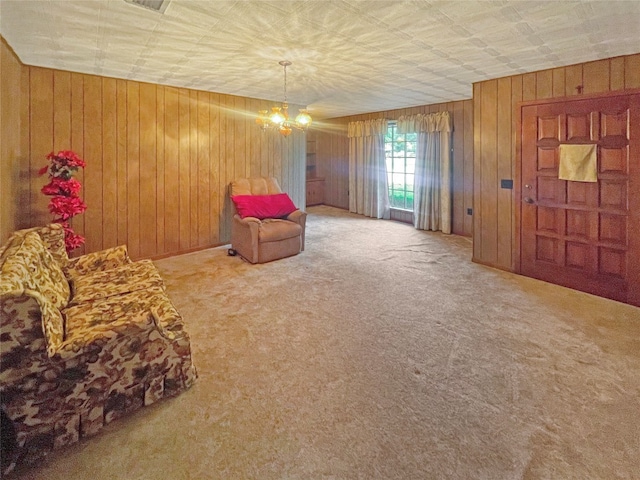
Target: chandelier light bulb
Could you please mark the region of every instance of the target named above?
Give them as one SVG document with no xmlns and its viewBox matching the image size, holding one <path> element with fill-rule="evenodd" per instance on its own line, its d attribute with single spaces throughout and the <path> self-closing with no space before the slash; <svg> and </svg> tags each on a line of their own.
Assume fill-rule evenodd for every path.
<svg viewBox="0 0 640 480">
<path fill-rule="evenodd" d="M 273 124 L 280 125 L 285 122 L 285 118 L 281 110 L 282 110 L 281 107 L 272 107 L 272 113 L 270 117 L 269 116 L 270 120 Z"/>
<path fill-rule="evenodd" d="M 312 121 L 311 117 L 308 113 L 306 109 L 301 109 L 295 120 L 297 124 L 301 126 L 303 128 L 308 128 Z"/>
</svg>

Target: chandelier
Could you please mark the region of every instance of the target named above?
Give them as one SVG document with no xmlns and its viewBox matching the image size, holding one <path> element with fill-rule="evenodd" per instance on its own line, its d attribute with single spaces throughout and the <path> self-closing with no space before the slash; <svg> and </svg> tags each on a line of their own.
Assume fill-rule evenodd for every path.
<svg viewBox="0 0 640 480">
<path fill-rule="evenodd" d="M 270 130 L 276 130 L 285 137 L 291 134 L 294 128 L 305 131 L 311 123 L 312 119 L 306 109 L 300 109 L 299 113 L 296 117 L 294 122 L 289 120 L 287 98 L 287 80 L 286 71 L 287 67 L 291 65 L 290 61 L 283 60 L 278 63 L 284 68 L 284 100 L 281 106 L 275 106 L 271 108 L 271 113 L 267 110 L 259 110 L 256 122 L 263 131 Z"/>
</svg>

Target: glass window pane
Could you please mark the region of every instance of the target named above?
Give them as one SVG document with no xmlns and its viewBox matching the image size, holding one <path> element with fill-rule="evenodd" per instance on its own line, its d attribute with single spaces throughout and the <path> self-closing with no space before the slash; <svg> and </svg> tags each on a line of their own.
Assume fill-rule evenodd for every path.
<svg viewBox="0 0 640 480">
<path fill-rule="evenodd" d="M 392 191 L 392 193 L 390 199 L 390 206 L 394 208 L 403 208 L 403 197 L 395 191 Z"/>
<path fill-rule="evenodd" d="M 406 163 L 406 173 L 409 174 L 414 174 L 415 172 L 415 158 L 409 158 L 409 156 L 406 160 L 405 165 Z"/>
<path fill-rule="evenodd" d="M 406 189 L 409 190 L 413 190 L 414 180 L 414 175 L 412 174 L 406 173 L 405 175 L 405 179 Z"/>
<path fill-rule="evenodd" d="M 404 187 L 404 174 L 402 173 L 393 173 L 393 179 L 392 177 L 393 187 L 395 189 L 403 189 Z"/>
<path fill-rule="evenodd" d="M 385 139 L 385 152 L 388 181 L 390 203 L 392 208 L 413 209 L 413 187 L 415 168 L 415 162 L 417 134 L 397 134 L 396 124 L 389 124 Z"/>
</svg>

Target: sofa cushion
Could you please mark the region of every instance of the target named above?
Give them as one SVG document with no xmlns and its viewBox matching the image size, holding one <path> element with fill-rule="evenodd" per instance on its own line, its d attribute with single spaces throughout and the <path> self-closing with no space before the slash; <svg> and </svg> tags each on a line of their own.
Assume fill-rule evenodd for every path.
<svg viewBox="0 0 640 480">
<path fill-rule="evenodd" d="M 155 287 L 164 288 L 164 283 L 152 261 L 148 260 L 143 260 L 126 264 L 104 271 L 80 276 L 73 279 L 72 284 L 73 294 L 69 305 L 76 305 L 114 296 Z"/>
<path fill-rule="evenodd" d="M 155 285 L 144 290 L 139 290 L 124 294 L 100 299 L 92 302 L 71 306 L 63 310 L 66 320 L 65 340 L 62 350 L 71 352 L 80 350 L 94 338 L 104 335 L 132 322 L 136 321 L 143 324 L 154 323 L 166 338 L 172 339 L 181 331 L 183 326 L 181 317 L 167 296 L 163 288 Z"/>
<path fill-rule="evenodd" d="M 299 224 L 286 220 L 278 219 L 267 219 L 260 224 L 258 236 L 261 243 L 266 242 L 273 242 L 295 237 L 299 237 L 301 235 L 302 229 Z"/>
<path fill-rule="evenodd" d="M 273 218 L 281 218 L 285 217 L 297 209 L 295 205 L 286 193 L 269 195 L 237 195 L 231 197 L 238 213 L 242 218 L 253 217 L 260 219 Z"/>
</svg>

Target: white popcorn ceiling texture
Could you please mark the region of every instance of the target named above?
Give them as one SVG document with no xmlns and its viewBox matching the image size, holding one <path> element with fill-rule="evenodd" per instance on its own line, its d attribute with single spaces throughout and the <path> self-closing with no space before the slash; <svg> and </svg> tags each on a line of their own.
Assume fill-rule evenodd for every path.
<svg viewBox="0 0 640 480">
<path fill-rule="evenodd" d="M 640 1 L 398 1 L 317 0 L 297 1 L 271 0 L 228 1 L 171 0 L 164 15 L 118 0 L 0 0 L 0 31 L 24 64 L 277 101 L 283 101 L 283 71 L 278 62 L 285 59 L 293 63 L 287 70 L 289 103 L 308 106 L 314 118 L 327 118 L 472 98 L 472 82 L 640 52 Z"/>
</svg>

